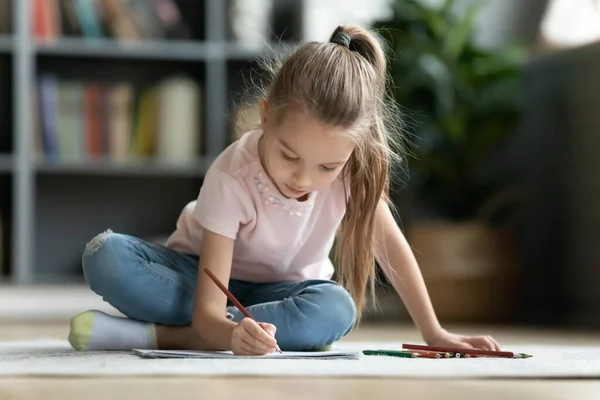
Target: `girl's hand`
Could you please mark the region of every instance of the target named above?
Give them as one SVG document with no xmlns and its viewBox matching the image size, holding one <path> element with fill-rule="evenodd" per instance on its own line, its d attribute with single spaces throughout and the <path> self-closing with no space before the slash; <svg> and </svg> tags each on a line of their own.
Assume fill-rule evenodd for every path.
<svg viewBox="0 0 600 400">
<path fill-rule="evenodd" d="M 476 336 L 469 336 L 450 333 L 443 329 L 442 329 L 433 336 L 426 339 L 427 344 L 431 346 L 454 347 L 468 349 L 476 349 L 490 351 L 500 351 L 500 344 L 490 336 L 486 335 Z"/>
<path fill-rule="evenodd" d="M 277 342 L 274 337 L 276 329 L 274 325 L 262 322 L 258 323 L 249 318 L 243 318 L 233 330 L 231 342 L 231 348 L 233 353 L 237 355 L 264 355 L 275 351 Z"/>
</svg>

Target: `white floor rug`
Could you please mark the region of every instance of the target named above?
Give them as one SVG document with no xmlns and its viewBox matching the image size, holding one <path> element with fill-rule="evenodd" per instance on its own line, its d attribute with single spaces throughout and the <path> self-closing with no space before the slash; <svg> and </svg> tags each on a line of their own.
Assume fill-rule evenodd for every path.
<svg viewBox="0 0 600 400">
<path fill-rule="evenodd" d="M 276 359 L 146 359 L 129 352 L 104 352 L 82 353 L 73 351 L 66 341 L 54 340 L 0 342 L 0 377 L 15 376 L 113 376 L 117 377 L 136 376 L 290 376 L 331 377 L 426 378 L 515 378 L 519 379 L 550 378 L 600 378 L 600 347 L 583 347 L 523 345 L 516 346 L 506 345 L 507 350 L 532 354 L 534 358 L 526 359 L 413 359 L 386 357 L 362 356 L 358 360 Z M 358 350 L 367 349 L 401 349 L 401 343 L 346 342 L 339 345 L 340 349 Z"/>
</svg>

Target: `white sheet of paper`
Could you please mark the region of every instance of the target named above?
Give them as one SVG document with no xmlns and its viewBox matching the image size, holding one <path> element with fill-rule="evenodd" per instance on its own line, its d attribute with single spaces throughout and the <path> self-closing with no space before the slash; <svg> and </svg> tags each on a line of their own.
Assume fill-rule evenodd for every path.
<svg viewBox="0 0 600 400">
<path fill-rule="evenodd" d="M 302 352 L 284 351 L 283 354 L 276 352 L 260 356 L 245 356 L 235 355 L 230 351 L 190 351 L 168 350 L 155 350 L 133 349 L 134 353 L 143 357 L 152 358 L 231 358 L 276 359 L 297 359 L 301 358 L 322 359 L 357 359 L 362 353 L 355 351 L 334 350 L 309 352 Z"/>
</svg>

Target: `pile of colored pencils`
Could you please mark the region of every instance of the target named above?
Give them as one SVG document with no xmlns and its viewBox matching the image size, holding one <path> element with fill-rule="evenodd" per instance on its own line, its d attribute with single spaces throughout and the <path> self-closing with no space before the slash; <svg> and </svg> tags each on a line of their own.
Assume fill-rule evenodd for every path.
<svg viewBox="0 0 600 400">
<path fill-rule="evenodd" d="M 364 350 L 362 354 L 369 355 L 378 355 L 408 358 L 428 358 L 437 359 L 460 358 L 507 358 L 522 359 L 532 357 L 531 355 L 523 353 L 516 353 L 505 351 L 492 351 L 469 349 L 463 349 L 447 347 L 431 346 L 411 344 L 403 344 L 403 350 Z"/>
<path fill-rule="evenodd" d="M 409 350 L 411 352 L 418 354 L 418 357 L 431 358 L 494 358 L 513 358 L 520 359 L 533 357 L 532 355 L 521 353 L 516 353 L 508 351 L 494 351 L 474 349 L 465 349 L 446 347 L 433 346 L 410 344 L 403 344 L 403 349 Z"/>
</svg>

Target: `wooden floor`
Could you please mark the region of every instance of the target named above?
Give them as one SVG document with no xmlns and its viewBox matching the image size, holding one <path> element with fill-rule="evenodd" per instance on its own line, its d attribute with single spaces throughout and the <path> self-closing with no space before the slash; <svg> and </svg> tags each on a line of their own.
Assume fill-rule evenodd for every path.
<svg viewBox="0 0 600 400">
<path fill-rule="evenodd" d="M 342 399 L 346 400 L 363 399 L 368 397 L 402 399 L 499 399 L 503 400 L 522 399 L 600 399 L 600 381 L 570 380 L 457 380 L 361 379 L 251 378 L 167 378 L 159 379 L 121 378 L 113 379 L 100 378 L 30 379 L 0 379 L 0 400 L 11 399 L 91 399 L 112 400 L 130 398 L 171 400 L 183 398 L 216 400 L 221 399 L 239 400 L 244 399 Z M 572 343 L 600 345 L 600 338 L 594 335 L 553 332 L 542 334 L 538 332 L 490 328 L 481 330 L 464 329 L 460 332 L 471 333 L 481 332 L 492 333 L 500 342 L 523 343 Z M 0 340 L 8 340 L 47 337 L 65 338 L 67 331 L 66 323 L 46 323 L 42 324 L 0 324 Z M 347 340 L 371 340 L 416 341 L 420 338 L 414 329 L 400 326 L 364 326 L 348 336 Z"/>
</svg>

